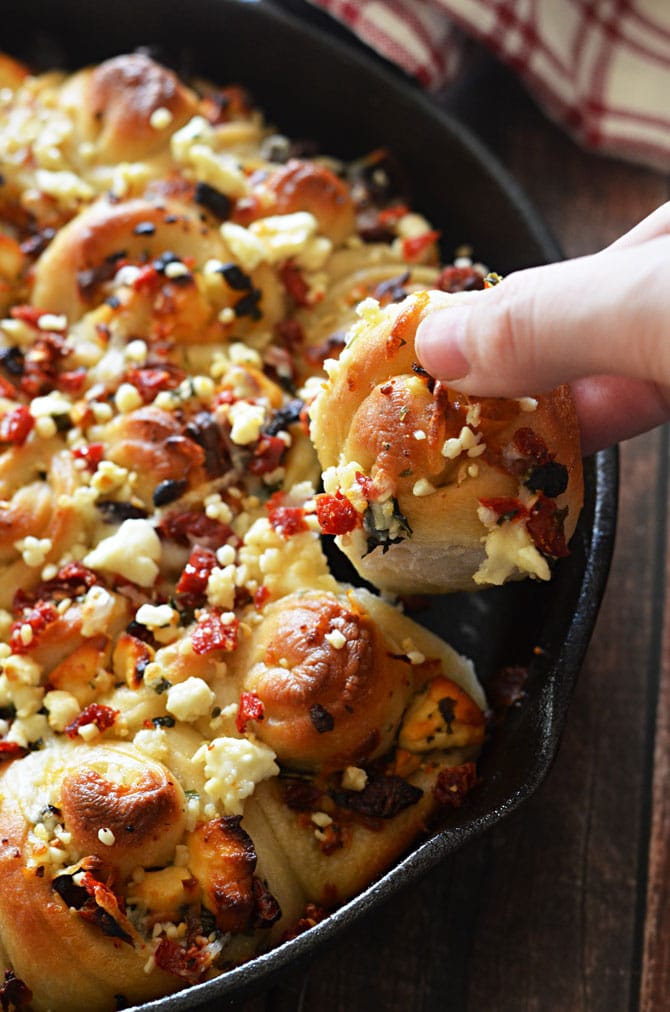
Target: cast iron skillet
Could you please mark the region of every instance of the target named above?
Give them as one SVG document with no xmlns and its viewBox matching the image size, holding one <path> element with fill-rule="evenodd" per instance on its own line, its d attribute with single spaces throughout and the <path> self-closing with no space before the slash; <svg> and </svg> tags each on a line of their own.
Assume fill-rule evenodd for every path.
<svg viewBox="0 0 670 1012">
<path fill-rule="evenodd" d="M 195 72 L 221 83 L 244 83 L 273 124 L 290 136 L 315 139 L 322 151 L 350 159 L 380 146 L 389 146 L 405 166 L 413 186 L 413 204 L 441 230 L 445 258 L 462 242 L 472 243 L 477 257 L 502 273 L 559 257 L 557 246 L 519 189 L 489 153 L 463 127 L 438 110 L 408 82 L 359 50 L 266 3 L 237 0 L 119 0 L 103 7 L 86 0 L 4 0 L 2 47 L 41 66 L 77 66 L 142 46 L 182 72 Z M 497 730 L 481 761 L 482 784 L 437 833 L 417 847 L 379 881 L 307 933 L 217 979 L 141 1007 L 162 1012 L 217 1007 L 266 987 L 276 974 L 311 955 L 360 918 L 517 807 L 534 792 L 547 773 L 559 744 L 573 686 L 589 640 L 604 588 L 613 545 L 618 474 L 616 451 L 605 451 L 586 461 L 586 501 L 569 558 L 561 561 L 550 584 L 523 583 L 480 593 L 439 599 L 416 616 L 473 659 L 485 684 L 501 665 L 528 664 L 527 699 Z M 336 560 L 338 575 L 347 579 L 349 571 Z"/>
</svg>

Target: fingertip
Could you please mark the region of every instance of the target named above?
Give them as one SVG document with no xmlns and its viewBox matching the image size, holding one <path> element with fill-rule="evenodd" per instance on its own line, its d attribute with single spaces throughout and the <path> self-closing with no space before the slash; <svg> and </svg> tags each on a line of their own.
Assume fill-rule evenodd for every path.
<svg viewBox="0 0 670 1012">
<path fill-rule="evenodd" d="M 466 329 L 470 310 L 465 306 L 457 306 L 435 311 L 423 319 L 417 329 L 415 343 L 417 355 L 422 366 L 434 377 L 449 382 L 460 380 L 467 376 L 470 366 L 464 351 Z"/>
</svg>

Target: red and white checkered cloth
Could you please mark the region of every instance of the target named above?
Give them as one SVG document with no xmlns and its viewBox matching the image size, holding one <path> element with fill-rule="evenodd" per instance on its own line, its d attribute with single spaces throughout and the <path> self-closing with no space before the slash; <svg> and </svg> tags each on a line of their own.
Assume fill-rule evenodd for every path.
<svg viewBox="0 0 670 1012">
<path fill-rule="evenodd" d="M 670 0 L 310 0 L 346 24 L 367 44 L 412 75 L 427 89 L 433 90 L 452 80 L 459 67 L 461 31 L 478 39 L 518 73 L 544 108 L 589 148 L 670 170 Z"/>
</svg>

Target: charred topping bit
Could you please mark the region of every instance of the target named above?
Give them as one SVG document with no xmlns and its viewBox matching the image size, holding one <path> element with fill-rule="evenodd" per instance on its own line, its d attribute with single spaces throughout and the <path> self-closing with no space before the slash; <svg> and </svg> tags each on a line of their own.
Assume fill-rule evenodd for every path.
<svg viewBox="0 0 670 1012">
<path fill-rule="evenodd" d="M 97 877 L 101 874 L 101 862 L 92 856 L 82 862 L 81 870 L 77 873 L 78 883 L 74 883 L 74 875 L 65 873 L 57 875 L 52 882 L 52 888 L 71 909 L 75 909 L 84 920 L 98 927 L 107 936 L 119 939 L 132 945 L 133 939 L 127 919 L 120 909 L 118 899 L 110 888 Z"/>
<path fill-rule="evenodd" d="M 129 519 L 145 519 L 148 515 L 147 510 L 128 502 L 120 502 L 112 500 L 98 500 L 95 504 L 97 509 L 101 512 L 104 524 L 120 524 Z"/>
<path fill-rule="evenodd" d="M 426 380 L 428 389 L 432 394 L 434 390 L 436 382 L 435 378 L 430 375 L 425 368 L 416 362 L 412 362 L 412 371 L 417 375 Z"/>
<path fill-rule="evenodd" d="M 217 268 L 217 273 L 221 274 L 227 285 L 234 290 L 239 291 L 249 291 L 253 286 L 251 279 L 237 264 L 231 262 L 224 264 Z"/>
<path fill-rule="evenodd" d="M 566 466 L 555 461 L 551 461 L 532 468 L 524 484 L 530 491 L 535 492 L 542 491 L 548 498 L 555 498 L 565 492 L 568 486 L 568 471 Z"/>
<path fill-rule="evenodd" d="M 205 182 L 199 181 L 196 185 L 194 195 L 195 202 L 199 204 L 214 215 L 218 219 L 223 220 L 229 218 L 232 208 L 232 204 L 230 198 L 216 188 Z"/>
<path fill-rule="evenodd" d="M 406 297 L 408 293 L 405 287 L 410 278 L 410 272 L 406 270 L 403 274 L 380 283 L 374 290 L 373 294 L 374 298 L 378 300 L 382 306 L 401 301 Z"/>
<path fill-rule="evenodd" d="M 258 877 L 254 876 L 252 880 L 252 890 L 254 902 L 254 915 L 250 926 L 254 928 L 267 929 L 279 920 L 282 912 L 278 902 L 266 886 Z"/>
<path fill-rule="evenodd" d="M 3 982 L 0 986 L 0 1006 L 4 1012 L 10 1012 L 10 1010 L 15 1010 L 15 1012 L 29 1012 L 33 996 L 32 992 L 20 978 L 16 977 L 12 970 L 5 970 Z"/>
<path fill-rule="evenodd" d="M 77 283 L 80 295 L 85 299 L 92 296 L 97 286 L 112 279 L 117 272 L 119 261 L 126 257 L 126 250 L 111 253 L 96 267 L 83 270 L 77 273 Z"/>
<path fill-rule="evenodd" d="M 441 716 L 445 723 L 447 732 L 450 736 L 453 732 L 453 722 L 455 718 L 455 708 L 458 700 L 448 696 L 444 696 L 438 702 L 438 708 Z"/>
<path fill-rule="evenodd" d="M 188 487 L 188 479 L 167 479 L 158 484 L 153 492 L 152 499 L 154 506 L 159 508 L 168 504 L 180 498 L 184 493 Z"/>
<path fill-rule="evenodd" d="M 280 432 L 287 429 L 289 425 L 293 424 L 299 421 L 304 407 L 304 402 L 297 398 L 291 400 L 274 412 L 271 419 L 264 425 L 262 430 L 265 435 L 274 436 Z"/>
<path fill-rule="evenodd" d="M 167 266 L 173 263 L 181 262 L 180 258 L 173 251 L 164 251 L 161 255 L 153 260 L 151 265 L 158 273 L 164 273 Z"/>
<path fill-rule="evenodd" d="M 213 478 L 220 476 L 231 468 L 231 460 L 229 450 L 221 428 L 212 413 L 203 411 L 198 413 L 185 427 L 184 434 L 202 448 L 205 454 L 204 466 L 209 476 Z"/>
<path fill-rule="evenodd" d="M 282 795 L 288 807 L 295 811 L 314 811 L 320 809 L 323 796 L 323 792 L 320 787 L 311 780 L 288 776 L 281 779 Z"/>
<path fill-rule="evenodd" d="M 391 775 L 372 778 L 361 791 L 339 791 L 334 794 L 335 800 L 340 806 L 350 809 L 358 814 L 374 818 L 389 819 L 405 809 L 417 803 L 423 795 L 423 791 L 399 776 Z"/>
<path fill-rule="evenodd" d="M 236 302 L 234 306 L 234 310 L 235 316 L 239 318 L 247 316 L 256 322 L 262 318 L 262 312 L 259 306 L 263 294 L 261 290 L 253 287 L 249 292 Z"/>
<path fill-rule="evenodd" d="M 20 245 L 20 249 L 23 254 L 29 257 L 37 257 L 44 251 L 56 234 L 56 230 L 50 227 L 46 227 L 37 233 L 24 240 Z"/>
<path fill-rule="evenodd" d="M 319 734 L 326 733 L 332 731 L 334 727 L 334 719 L 331 713 L 320 704 L 314 704 L 309 709 L 309 716 L 314 727 Z"/>
<path fill-rule="evenodd" d="M 24 370 L 25 356 L 23 351 L 17 345 L 12 347 L 0 349 L 0 367 L 13 377 L 19 377 L 23 375 Z"/>
</svg>

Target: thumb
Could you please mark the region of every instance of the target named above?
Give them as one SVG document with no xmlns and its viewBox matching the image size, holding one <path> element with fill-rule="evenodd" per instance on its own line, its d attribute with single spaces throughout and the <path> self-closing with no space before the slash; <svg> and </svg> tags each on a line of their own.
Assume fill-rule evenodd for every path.
<svg viewBox="0 0 670 1012">
<path fill-rule="evenodd" d="M 542 392 L 577 378 L 602 374 L 617 375 L 670 384 L 670 343 L 667 339 L 667 321 L 670 317 L 670 236 L 659 236 L 633 248 L 611 247 L 595 255 L 513 273 L 492 289 L 457 298 L 454 305 L 427 315 L 417 330 L 416 352 L 426 371 L 464 392 L 484 396 L 517 396 Z"/>
</svg>

